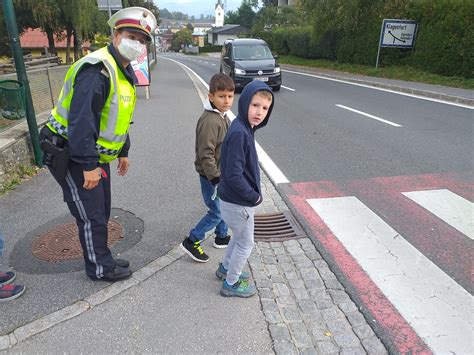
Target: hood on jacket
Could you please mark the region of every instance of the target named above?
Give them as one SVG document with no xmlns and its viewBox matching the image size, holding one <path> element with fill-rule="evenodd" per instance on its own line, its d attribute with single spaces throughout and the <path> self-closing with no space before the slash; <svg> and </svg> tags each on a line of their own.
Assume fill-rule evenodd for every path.
<svg viewBox="0 0 474 355">
<path fill-rule="evenodd" d="M 252 81 L 244 87 L 239 99 L 238 108 L 238 119 L 242 120 L 245 125 L 252 130 L 248 118 L 248 112 L 249 108 L 252 98 L 257 91 L 265 90 L 271 93 L 272 97 L 272 101 L 270 107 L 264 120 L 257 126 L 253 128 L 255 130 L 264 127 L 267 123 L 271 114 L 274 104 L 274 98 L 272 90 L 268 85 L 263 82 L 259 81 Z"/>
</svg>

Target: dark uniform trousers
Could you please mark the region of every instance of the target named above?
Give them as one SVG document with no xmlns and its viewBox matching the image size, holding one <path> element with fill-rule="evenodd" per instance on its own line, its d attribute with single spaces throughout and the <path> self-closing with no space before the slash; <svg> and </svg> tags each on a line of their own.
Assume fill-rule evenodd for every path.
<svg viewBox="0 0 474 355">
<path fill-rule="evenodd" d="M 65 179 L 61 180 L 56 178 L 53 169 L 49 168 L 52 174 L 63 190 L 64 200 L 66 202 L 71 213 L 75 218 L 79 233 L 80 242 L 83 250 L 85 265 L 85 269 L 87 276 L 93 279 L 98 279 L 104 276 L 104 273 L 112 271 L 115 266 L 111 252 L 107 245 L 108 235 L 108 222 L 111 211 L 111 197 L 110 168 L 109 164 L 99 164 L 99 167 L 103 169 L 103 173 L 99 183 L 94 189 L 88 190 L 83 188 L 84 179 L 82 166 L 69 160 L 67 175 Z"/>
</svg>

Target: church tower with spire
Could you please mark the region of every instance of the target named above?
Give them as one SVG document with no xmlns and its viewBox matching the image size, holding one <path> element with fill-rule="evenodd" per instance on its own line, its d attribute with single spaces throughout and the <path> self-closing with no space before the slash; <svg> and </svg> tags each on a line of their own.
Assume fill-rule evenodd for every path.
<svg viewBox="0 0 474 355">
<path fill-rule="evenodd" d="M 221 0 L 218 0 L 215 6 L 215 26 L 218 27 L 223 26 L 224 24 L 224 8 L 222 3 Z"/>
</svg>

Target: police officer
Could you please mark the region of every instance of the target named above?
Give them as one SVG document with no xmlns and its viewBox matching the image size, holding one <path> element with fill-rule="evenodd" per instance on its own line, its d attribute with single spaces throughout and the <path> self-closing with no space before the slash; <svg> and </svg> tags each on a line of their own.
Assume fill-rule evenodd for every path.
<svg viewBox="0 0 474 355">
<path fill-rule="evenodd" d="M 47 124 L 40 132 L 40 143 L 44 153 L 44 161 L 63 190 L 64 199 L 78 226 L 80 242 L 83 250 L 86 276 L 94 280 L 117 281 L 127 278 L 132 274 L 127 260 L 113 258 L 107 245 L 108 233 L 107 226 L 111 211 L 110 162 L 118 159 L 117 174 L 121 176 L 126 174 L 129 166 L 128 153 L 130 142 L 128 133 L 136 100 L 135 85 L 136 79 L 130 62 L 136 59 L 145 49 L 146 43 L 151 40 L 151 32 L 156 26 L 156 19 L 150 10 L 139 7 L 131 7 L 120 10 L 109 19 L 108 23 L 114 30 L 111 44 L 84 57 L 72 65 L 68 71 L 57 104 L 52 111 Z"/>
</svg>

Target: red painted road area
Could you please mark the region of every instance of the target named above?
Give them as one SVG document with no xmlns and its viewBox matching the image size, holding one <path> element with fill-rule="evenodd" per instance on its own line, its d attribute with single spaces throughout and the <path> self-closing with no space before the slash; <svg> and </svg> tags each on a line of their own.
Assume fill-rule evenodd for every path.
<svg viewBox="0 0 474 355">
<path fill-rule="evenodd" d="M 354 290 L 355 295 L 373 318 L 378 329 L 384 334 L 384 338 L 395 352 L 423 354 L 432 352 L 359 265 L 319 216 L 306 201 L 308 199 L 355 196 L 422 253 L 469 292 L 473 293 L 472 266 L 473 253 L 471 240 L 402 194 L 402 192 L 443 189 L 447 189 L 470 201 L 474 201 L 474 189 L 473 174 L 468 174 L 432 174 L 413 176 L 383 177 L 364 180 L 356 180 L 340 184 L 327 181 L 286 184 L 279 186 L 295 213 L 302 217 L 312 237 L 325 255 L 334 262 L 334 266 L 346 281 L 345 288 Z"/>
</svg>

